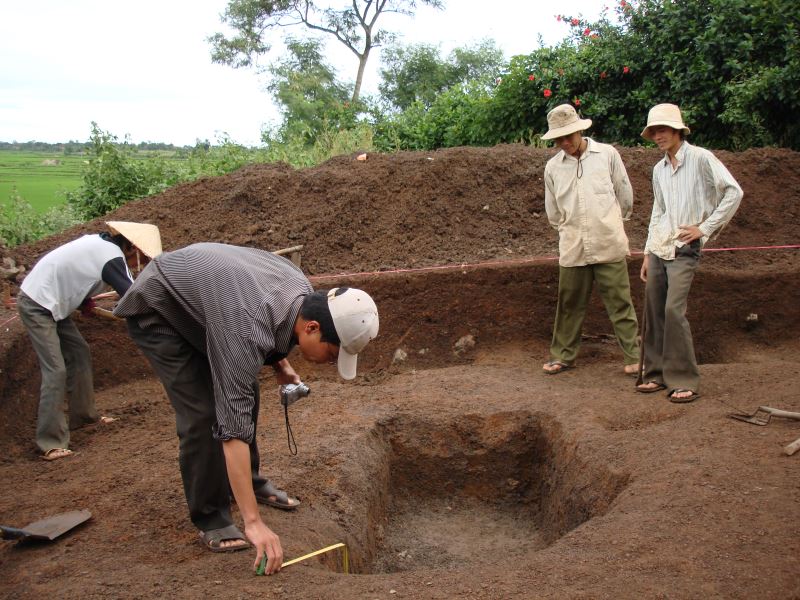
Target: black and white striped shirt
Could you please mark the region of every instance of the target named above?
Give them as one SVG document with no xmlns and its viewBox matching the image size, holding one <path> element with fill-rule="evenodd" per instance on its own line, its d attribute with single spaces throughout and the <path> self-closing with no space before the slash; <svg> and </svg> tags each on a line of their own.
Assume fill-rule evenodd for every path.
<svg viewBox="0 0 800 600">
<path fill-rule="evenodd" d="M 135 318 L 141 328 L 164 334 L 181 336 L 208 359 L 213 382 L 217 421 L 214 436 L 221 440 L 240 439 L 250 443 L 255 432 L 252 416 L 255 401 L 253 385 L 262 366 L 283 359 L 295 344 L 293 329 L 305 295 L 313 292 L 312 286 L 299 268 L 284 258 L 262 250 L 212 243 L 199 243 L 171 252 L 161 254 L 148 265 L 118 304 L 114 312 L 118 316 Z"/>
</svg>

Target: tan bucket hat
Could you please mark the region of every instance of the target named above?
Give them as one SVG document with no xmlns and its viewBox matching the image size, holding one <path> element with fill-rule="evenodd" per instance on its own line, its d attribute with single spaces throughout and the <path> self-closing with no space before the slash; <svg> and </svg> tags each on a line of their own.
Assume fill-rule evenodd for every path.
<svg viewBox="0 0 800 600">
<path fill-rule="evenodd" d="M 159 229 L 154 225 L 141 223 L 127 222 L 111 221 L 106 223 L 113 234 L 121 234 L 126 238 L 144 254 L 152 259 L 162 253 L 162 247 Z"/>
<path fill-rule="evenodd" d="M 541 139 L 548 140 L 568 135 L 578 131 L 587 130 L 592 124 L 591 119 L 580 119 L 574 107 L 569 104 L 563 104 L 554 108 L 548 113 L 547 118 L 549 130 L 543 135 Z"/>
<path fill-rule="evenodd" d="M 648 116 L 647 124 L 641 134 L 645 139 L 652 140 L 652 136 L 649 131 L 650 126 L 664 125 L 677 130 L 683 130 L 685 134 L 690 134 L 690 129 L 684 124 L 680 109 L 677 105 L 665 103 L 657 105 L 650 109 Z"/>
</svg>

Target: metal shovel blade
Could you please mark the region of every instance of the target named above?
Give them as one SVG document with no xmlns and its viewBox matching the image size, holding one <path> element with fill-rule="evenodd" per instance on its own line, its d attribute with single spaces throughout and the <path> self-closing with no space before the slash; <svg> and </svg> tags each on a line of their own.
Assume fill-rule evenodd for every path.
<svg viewBox="0 0 800 600">
<path fill-rule="evenodd" d="M 82 510 L 66 512 L 33 522 L 21 529 L 12 527 L 0 526 L 0 538 L 4 539 L 33 540 L 41 540 L 52 541 L 67 532 L 91 518 L 91 512 L 87 509 Z"/>
<path fill-rule="evenodd" d="M 751 415 L 739 413 L 734 413 L 729 415 L 731 418 L 745 422 L 761 426 L 765 426 L 769 423 L 771 416 L 770 412 L 761 407 Z"/>
<path fill-rule="evenodd" d="M 763 426 L 767 425 L 772 417 L 786 418 L 796 420 L 800 420 L 800 413 L 787 411 L 766 406 L 760 406 L 752 415 L 748 415 L 739 413 L 730 414 L 729 417 L 742 421 L 757 425 Z"/>
</svg>

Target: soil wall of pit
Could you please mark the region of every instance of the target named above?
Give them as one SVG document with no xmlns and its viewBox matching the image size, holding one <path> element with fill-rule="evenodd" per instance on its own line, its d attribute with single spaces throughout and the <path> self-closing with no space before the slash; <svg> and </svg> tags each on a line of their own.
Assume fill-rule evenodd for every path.
<svg viewBox="0 0 800 600">
<path fill-rule="evenodd" d="M 381 311 L 381 334 L 359 363 L 366 380 L 392 369 L 419 369 L 471 361 L 475 353 L 510 344 L 529 344 L 533 363 L 538 362 L 550 336 L 557 290 L 557 234 L 548 224 L 543 205 L 543 167 L 554 151 L 518 145 L 503 145 L 492 148 L 456 148 L 438 151 L 370 155 L 365 163 L 343 155 L 312 169 L 296 170 L 286 165 L 252 165 L 222 177 L 206 178 L 130 203 L 104 217 L 27 246 L 2 252 L 28 268 L 45 252 L 81 234 L 101 230 L 105 219 L 151 222 L 160 226 L 165 251 L 198 241 L 216 241 L 274 249 L 303 244 L 302 265 L 318 289 L 343 284 L 359 285 L 374 295 Z M 742 153 L 718 153 L 746 192 L 741 208 L 719 238 L 708 245 L 736 249 L 706 254 L 692 290 L 689 313 L 700 363 L 734 361 L 745 342 L 771 349 L 797 329 L 800 300 L 800 262 L 796 249 L 762 249 L 793 244 L 800 201 L 800 153 L 778 149 L 755 149 Z M 0 334 L 0 435 L 6 454 L 32 438 L 40 374 L 26 335 L 13 310 L 0 309 L 3 330 Z M 120 323 L 85 318 L 78 324 L 92 347 L 97 388 L 151 376 L 150 370 Z M 637 306 L 642 295 L 638 272 L 652 204 L 651 172 L 660 155 L 655 149 L 619 148 L 635 191 L 634 214 L 626 226 L 634 253 L 630 262 L 632 290 Z M 607 336 L 612 332 L 602 307 L 596 297 L 583 331 L 590 336 Z M 454 344 L 468 334 L 477 342 L 473 350 L 455 351 Z M 334 376 L 297 360 L 305 373 L 321 378 Z M 392 361 L 398 347 L 408 355 L 403 363 Z M 329 278 L 334 273 L 368 273 Z"/>
</svg>

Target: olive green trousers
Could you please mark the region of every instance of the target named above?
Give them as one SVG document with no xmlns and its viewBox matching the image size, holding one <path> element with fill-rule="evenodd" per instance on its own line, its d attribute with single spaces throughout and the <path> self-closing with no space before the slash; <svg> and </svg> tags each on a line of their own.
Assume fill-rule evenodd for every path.
<svg viewBox="0 0 800 600">
<path fill-rule="evenodd" d="M 631 297 L 627 263 L 625 259 L 615 262 L 574 267 L 559 267 L 558 303 L 550 351 L 553 358 L 571 364 L 575 361 L 580 345 L 582 327 L 593 286 L 596 282 L 598 291 L 611 321 L 615 335 L 624 355 L 624 364 L 636 364 L 639 360 L 639 350 L 637 342 L 638 323 Z"/>
</svg>

